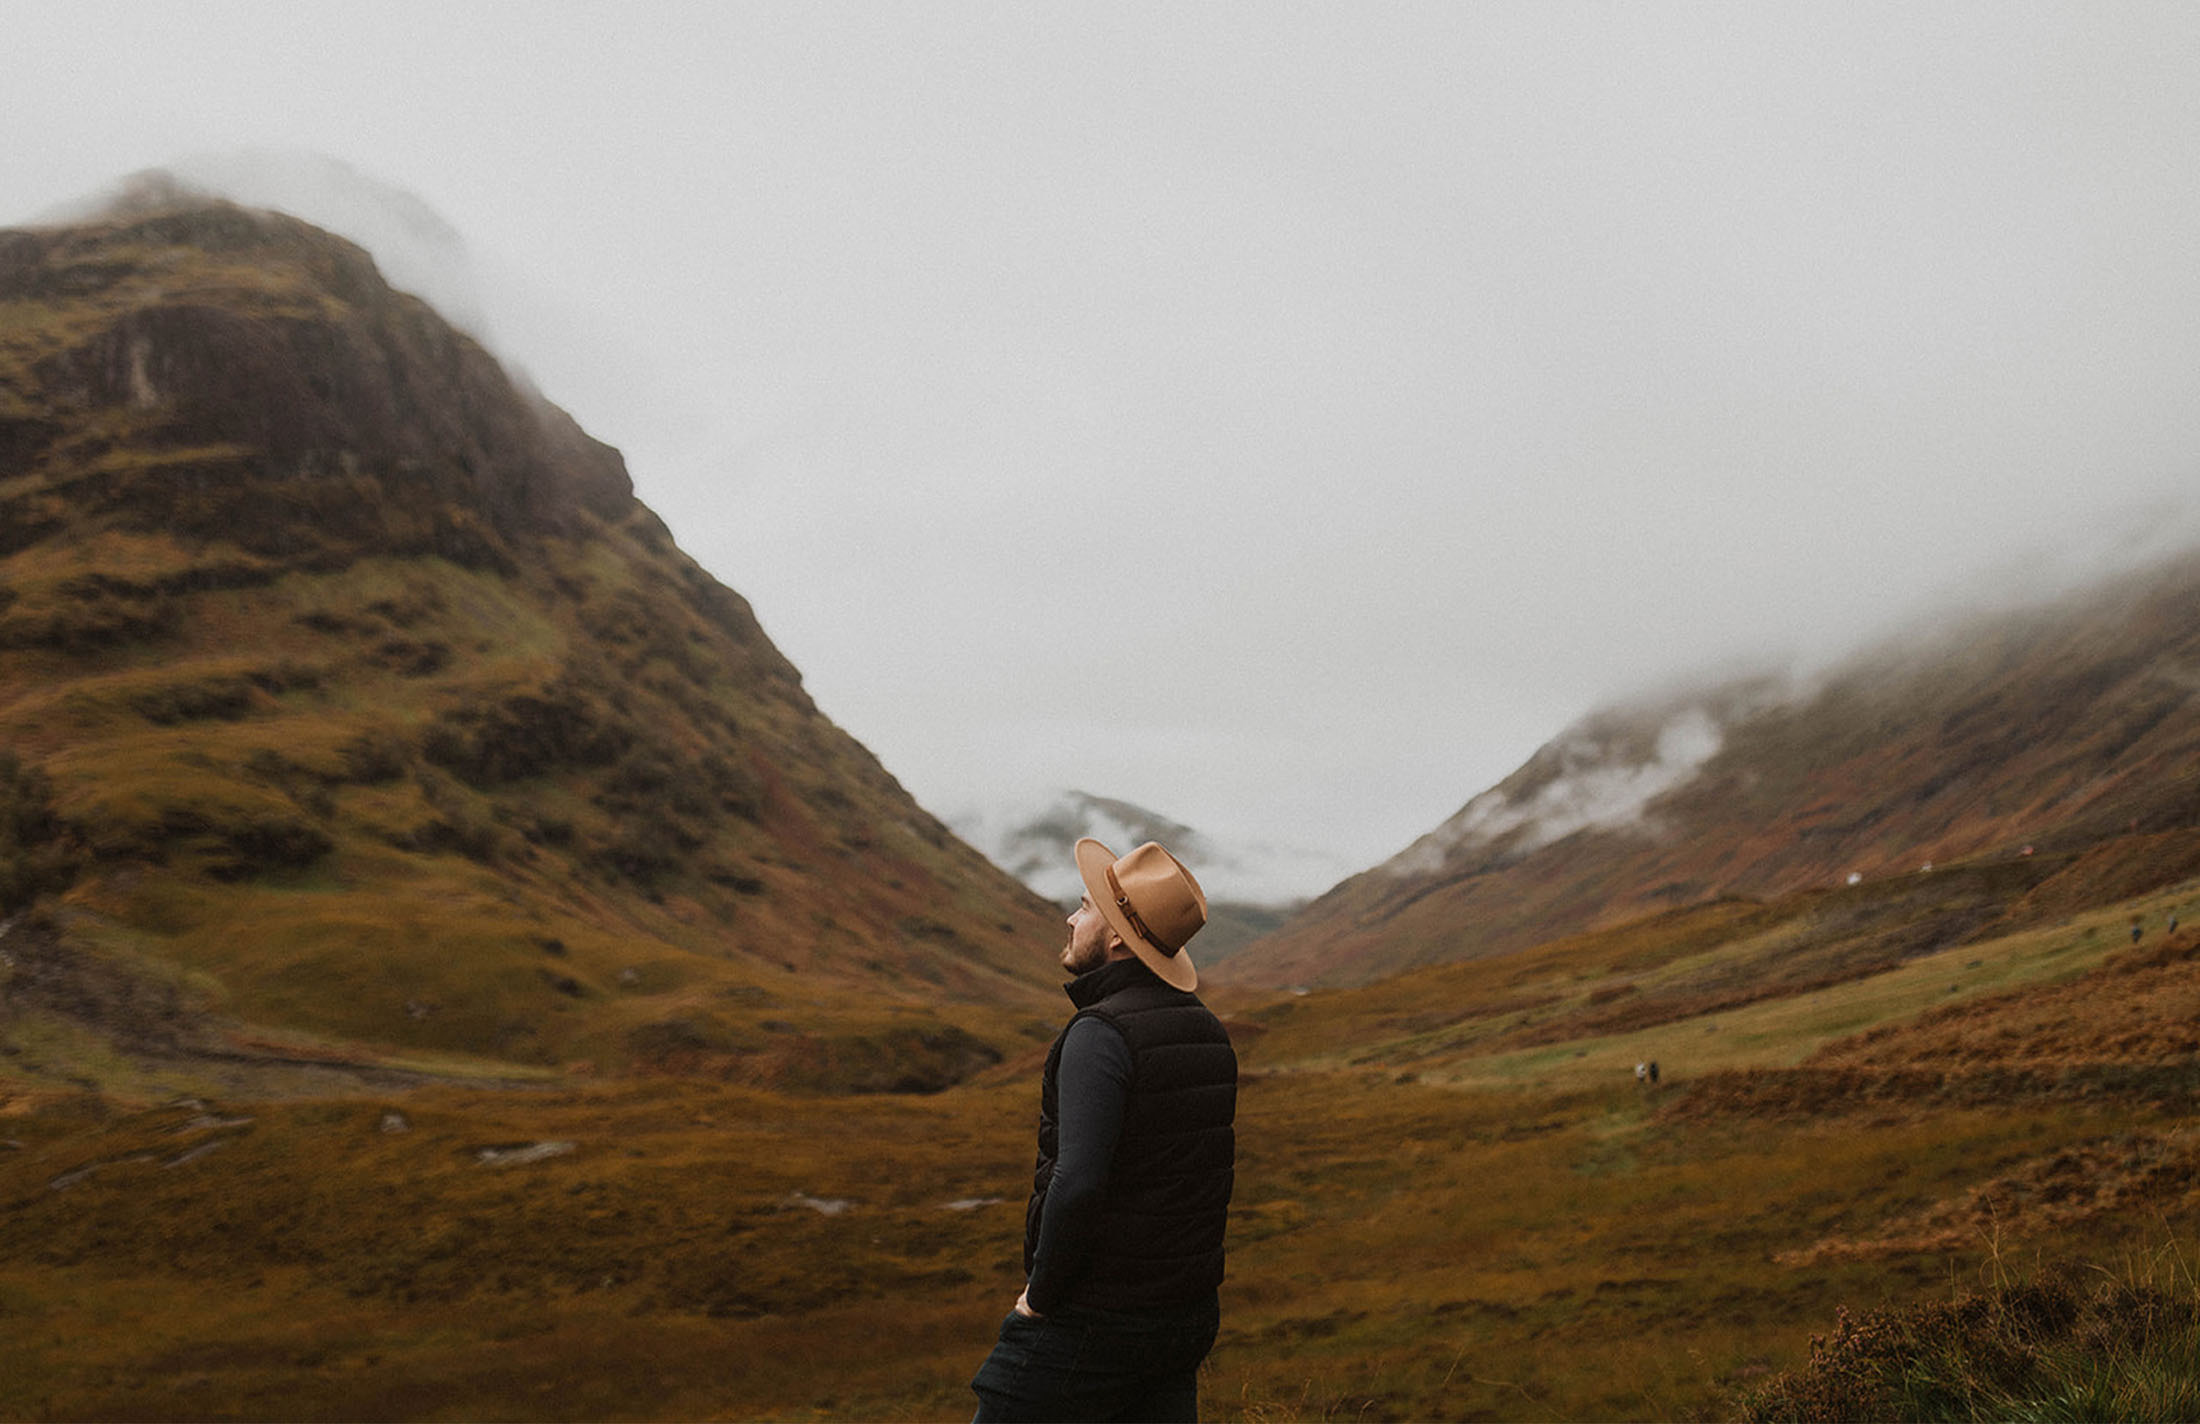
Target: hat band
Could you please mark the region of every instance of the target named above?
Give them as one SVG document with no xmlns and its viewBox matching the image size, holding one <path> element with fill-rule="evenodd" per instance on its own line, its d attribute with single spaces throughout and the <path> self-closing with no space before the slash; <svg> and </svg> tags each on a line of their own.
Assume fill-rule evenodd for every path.
<svg viewBox="0 0 2200 1424">
<path fill-rule="evenodd" d="M 1171 944 L 1153 932 L 1145 923 L 1131 904 L 1121 886 L 1112 864 L 1105 871 L 1108 886 L 1114 896 L 1116 905 L 1137 934 L 1167 955 L 1173 957 L 1179 952 L 1180 946 Z"/>
</svg>

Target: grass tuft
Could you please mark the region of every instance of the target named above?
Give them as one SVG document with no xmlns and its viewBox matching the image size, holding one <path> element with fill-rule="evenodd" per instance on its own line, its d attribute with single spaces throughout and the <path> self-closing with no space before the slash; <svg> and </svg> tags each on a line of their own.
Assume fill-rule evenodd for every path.
<svg viewBox="0 0 2200 1424">
<path fill-rule="evenodd" d="M 2061 1269 L 2029 1279 L 2003 1279 L 1950 1300 L 1838 1313 L 1831 1333 L 1812 1337 L 1807 1365 L 1776 1376 L 1742 1399 L 1739 1417 L 1754 1424 L 1782 1421 L 1961 1420 L 2060 1421 L 2200 1418 L 2200 1293 L 2187 1273 L 2166 1285 L 2132 1272 L 2120 1278 Z"/>
</svg>

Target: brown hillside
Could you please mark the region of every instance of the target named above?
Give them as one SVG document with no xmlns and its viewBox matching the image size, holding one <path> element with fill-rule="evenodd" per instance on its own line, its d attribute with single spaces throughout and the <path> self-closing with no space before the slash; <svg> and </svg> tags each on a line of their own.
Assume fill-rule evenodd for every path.
<svg viewBox="0 0 2200 1424">
<path fill-rule="evenodd" d="M 1840 883 L 1852 872 L 1876 878 L 1962 859 L 2081 850 L 2112 835 L 2182 835 L 2200 821 L 2200 557 L 2189 556 L 2050 608 L 1980 619 L 1929 643 L 1882 649 L 1798 691 L 1760 680 L 1589 717 L 1403 855 L 1341 884 L 1220 970 L 1220 976 L 1255 985 L 1358 982 L 1407 967 L 1512 951 L 1566 934 L 1728 894 L 1761 898 Z M 2191 874 L 2196 857 L 2166 841 L 2158 863 L 2092 904 Z M 1587 824 L 1579 808 L 1628 785 L 1644 794 L 1637 812 Z M 1702 761 L 1669 766 L 1670 738 L 1694 728 L 1716 748 Z"/>
<path fill-rule="evenodd" d="M 1947 1109 L 2089 1102 L 2148 1102 L 2175 1125 L 2100 1135 L 2043 1152 L 2020 1154 L 1959 1191 L 1887 1215 L 1863 1231 L 1839 1233 L 1782 1254 L 1784 1263 L 1799 1265 L 1956 1249 L 1987 1236 L 2034 1236 L 2072 1229 L 2114 1212 L 2155 1212 L 2192 1203 L 2200 1140 L 2188 1125 L 2190 1106 L 2200 1087 L 2200 936 L 2185 929 L 2113 954 L 2077 978 L 1970 997 L 1827 1044 L 1794 1067 L 1715 1072 L 1698 1081 L 1672 1111 L 1676 1117 L 1786 1119 L 1821 1123 L 1844 1114 L 1922 1113 Z"/>
<path fill-rule="evenodd" d="M 103 1042 L 135 1061 L 190 1046 L 199 1063 L 282 1052 L 362 1062 L 453 1053 L 528 1065 L 649 1066 L 774 1082 L 935 1087 L 1001 1055 L 999 1007 L 1045 1005 L 1055 912 L 951 835 L 815 705 L 741 600 L 688 559 L 633 493 L 622 461 L 417 300 L 391 290 L 360 249 L 290 218 L 203 202 L 70 228 L 0 232 L 0 952 L 12 1070 L 31 1079 L 113 1079 Z M 159 1034 L 111 1006 L 122 999 L 169 1005 Z"/>
</svg>

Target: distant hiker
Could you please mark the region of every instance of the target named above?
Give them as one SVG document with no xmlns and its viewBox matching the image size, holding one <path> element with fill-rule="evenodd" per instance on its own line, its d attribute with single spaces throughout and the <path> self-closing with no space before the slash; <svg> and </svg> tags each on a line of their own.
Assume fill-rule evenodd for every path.
<svg viewBox="0 0 2200 1424">
<path fill-rule="evenodd" d="M 1659 1068 L 1656 1060 L 1651 1060 L 1648 1065 L 1648 1081 L 1655 1086 L 1659 1081 Z"/>
<path fill-rule="evenodd" d="M 1647 1083 L 1649 1078 L 1648 1064 L 1643 1061 L 1638 1061 L 1634 1070 L 1634 1076 L 1638 1084 Z"/>
<path fill-rule="evenodd" d="M 2178 925 L 2178 916 L 2173 912 L 2168 919 L 2166 927 L 2166 933 L 2172 935 L 2176 933 Z"/>
<path fill-rule="evenodd" d="M 2143 927 L 2140 919 L 2134 918 L 2130 928 L 2131 941 L 2134 945 L 2140 942 L 2143 932 Z"/>
<path fill-rule="evenodd" d="M 1037 1158 L 1023 1241 L 1027 1282 L 971 1386 L 980 1401 L 974 1424 L 1010 1420 L 1197 1420 L 1196 1372 L 1218 1334 L 1226 1217 L 1233 1186 L 1236 1059 L 1224 1027 L 1194 994 L 1198 976 L 1183 946 L 1207 921 L 1206 899 L 1192 873 L 1159 844 L 1147 842 L 1121 857 L 1088 837 L 1074 851 L 1085 892 L 1059 960 L 1075 978 L 1064 987 L 1077 1010 L 1049 1051 L 1042 1078 Z"/>
</svg>

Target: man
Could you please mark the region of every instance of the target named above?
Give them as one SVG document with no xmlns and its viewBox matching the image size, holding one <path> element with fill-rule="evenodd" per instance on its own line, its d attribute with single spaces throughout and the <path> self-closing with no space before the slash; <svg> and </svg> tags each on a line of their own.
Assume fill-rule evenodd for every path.
<svg viewBox="0 0 2200 1424">
<path fill-rule="evenodd" d="M 1025 1229 L 1026 1284 L 972 1385 L 980 1400 L 976 1420 L 1196 1420 L 1196 1372 L 1218 1333 L 1225 1219 L 1233 1185 L 1236 1060 L 1226 1031 L 1195 995 L 1197 974 L 1183 946 L 1206 921 L 1206 897 L 1189 870 L 1151 841 L 1121 857 L 1089 837 L 1075 847 L 1085 892 L 1059 960 L 1074 979 L 1064 987 L 1078 1011 L 1053 1043 L 1043 1073 L 1037 1162 Z"/>
</svg>

